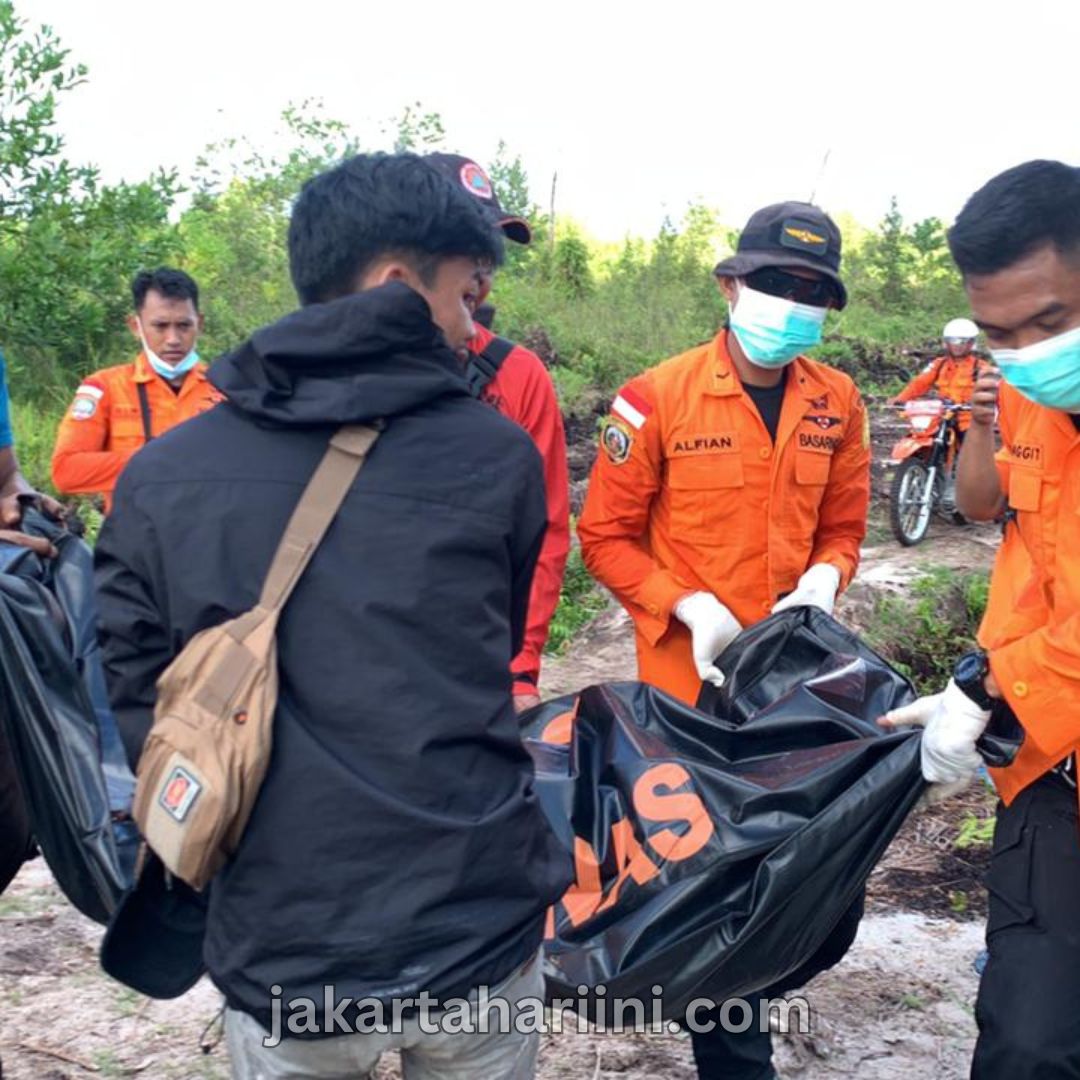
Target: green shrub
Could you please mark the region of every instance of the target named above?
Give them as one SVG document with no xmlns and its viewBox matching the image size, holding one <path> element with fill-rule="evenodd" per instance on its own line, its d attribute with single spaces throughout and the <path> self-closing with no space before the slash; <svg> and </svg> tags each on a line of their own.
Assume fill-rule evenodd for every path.
<svg viewBox="0 0 1080 1080">
<path fill-rule="evenodd" d="M 872 621 L 865 635 L 871 645 L 911 679 L 920 692 L 936 692 L 943 689 L 960 654 L 973 647 L 976 633 L 986 607 L 989 577 L 982 573 L 959 573 L 949 568 L 938 566 L 929 568 L 912 581 L 901 596 L 884 595 L 877 600 Z"/>
<path fill-rule="evenodd" d="M 604 594 L 586 569 L 578 548 L 574 547 L 570 552 L 558 606 L 552 621 L 546 651 L 550 654 L 561 654 L 580 630 L 590 622 L 604 607 L 606 602 Z"/>
</svg>

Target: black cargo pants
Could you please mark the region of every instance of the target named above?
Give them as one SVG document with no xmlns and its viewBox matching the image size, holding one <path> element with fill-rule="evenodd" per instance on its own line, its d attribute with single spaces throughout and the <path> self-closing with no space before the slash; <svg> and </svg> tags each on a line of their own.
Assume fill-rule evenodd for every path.
<svg viewBox="0 0 1080 1080">
<path fill-rule="evenodd" d="M 1056 774 L 1048 774 L 1020 793 L 1009 808 L 999 804 L 992 859 L 987 878 L 989 909 L 987 929 L 988 962 L 981 983 L 976 1006 L 979 1035 L 971 1073 L 973 1080 L 1062 1080 L 1080 1077 L 1080 839 L 1077 792 Z"/>
</svg>

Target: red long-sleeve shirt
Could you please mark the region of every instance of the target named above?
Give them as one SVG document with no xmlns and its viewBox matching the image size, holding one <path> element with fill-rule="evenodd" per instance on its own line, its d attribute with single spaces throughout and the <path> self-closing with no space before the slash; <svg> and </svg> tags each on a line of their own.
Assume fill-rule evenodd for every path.
<svg viewBox="0 0 1080 1080">
<path fill-rule="evenodd" d="M 536 354 L 516 344 L 482 394 L 483 399 L 528 431 L 543 458 L 548 518 L 548 528 L 532 583 L 524 645 L 512 665 L 515 694 L 533 694 L 537 692 L 542 652 L 547 640 L 551 620 L 558 604 L 569 547 L 569 485 L 564 427 L 553 382 L 545 366 Z M 476 323 L 476 334 L 469 345 L 471 351 L 479 355 L 495 336 L 492 332 Z"/>
</svg>

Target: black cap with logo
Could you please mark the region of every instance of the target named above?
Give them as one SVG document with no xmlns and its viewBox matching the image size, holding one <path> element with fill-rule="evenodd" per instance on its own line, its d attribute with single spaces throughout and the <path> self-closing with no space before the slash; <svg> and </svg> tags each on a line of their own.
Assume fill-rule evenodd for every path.
<svg viewBox="0 0 1080 1080">
<path fill-rule="evenodd" d="M 717 264 L 713 274 L 722 277 L 742 277 L 764 267 L 795 267 L 816 271 L 826 276 L 835 284 L 837 292 L 837 307 L 841 309 L 847 304 L 847 293 L 839 274 L 841 255 L 841 236 L 835 222 L 821 209 L 808 203 L 791 201 L 771 205 L 757 211 L 751 216 L 740 236 L 735 254 Z"/>
<path fill-rule="evenodd" d="M 494 224 L 500 228 L 506 237 L 515 242 L 525 245 L 531 242 L 531 229 L 526 219 L 504 212 L 499 204 L 490 179 L 484 169 L 472 159 L 459 155 L 444 153 L 433 153 L 425 156 L 424 160 L 448 179 L 458 184 L 479 200 Z"/>
</svg>

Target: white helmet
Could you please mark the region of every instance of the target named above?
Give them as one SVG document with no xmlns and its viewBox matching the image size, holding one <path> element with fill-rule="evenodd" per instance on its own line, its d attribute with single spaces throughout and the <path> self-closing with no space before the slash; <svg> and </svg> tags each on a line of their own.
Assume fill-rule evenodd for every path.
<svg viewBox="0 0 1080 1080">
<path fill-rule="evenodd" d="M 978 329 L 974 322 L 967 318 L 955 318 L 945 325 L 942 336 L 945 340 L 952 339 L 974 340 L 978 335 Z"/>
</svg>

